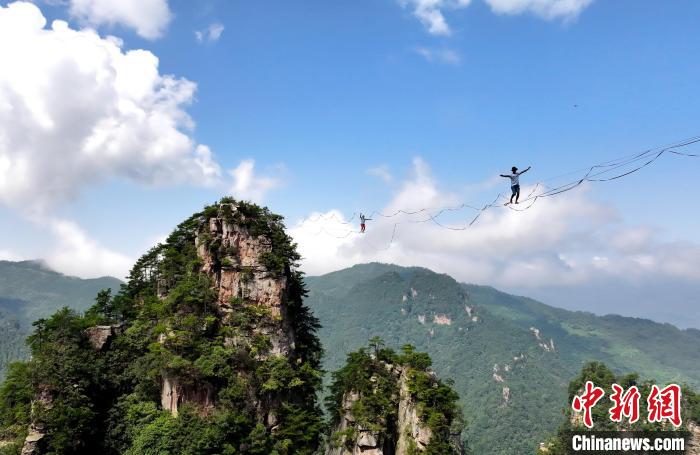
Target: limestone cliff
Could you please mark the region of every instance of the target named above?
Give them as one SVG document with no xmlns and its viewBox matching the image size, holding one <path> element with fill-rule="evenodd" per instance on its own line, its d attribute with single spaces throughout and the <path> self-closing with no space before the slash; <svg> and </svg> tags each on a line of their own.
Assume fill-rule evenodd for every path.
<svg viewBox="0 0 700 455">
<path fill-rule="evenodd" d="M 21 451 L 21 455 L 38 455 L 44 453 L 45 449 L 44 439 L 47 437 L 46 424 L 41 416 L 42 411 L 46 410 L 51 408 L 53 399 L 47 389 L 42 387 L 37 393 L 31 405 L 32 419 L 30 426 Z"/>
<path fill-rule="evenodd" d="M 348 365 L 334 374 L 328 404 L 332 422 L 326 426 L 316 400 L 321 390 L 321 347 L 315 332 L 320 326 L 303 302 L 306 292 L 302 275 L 296 268 L 299 256 L 279 217 L 254 204 L 225 199 L 184 220 L 163 243 L 153 248 L 136 262 L 125 285 L 114 296 L 109 290 L 98 293 L 95 305 L 82 315 L 66 309 L 35 323 L 35 333 L 27 340 L 32 352 L 31 361 L 14 365 L 0 391 L 0 417 L 3 451 L 17 455 L 72 454 L 142 455 L 167 453 L 189 455 L 241 454 L 262 455 L 347 455 L 461 454 L 462 420 L 456 392 L 430 370 L 431 358 L 407 345 L 400 354 L 384 348 L 378 337 L 370 340 L 370 347 L 348 355 Z M 326 428 L 332 427 L 327 446 L 321 444 Z"/>
<path fill-rule="evenodd" d="M 250 350 L 255 359 L 262 360 L 274 357 L 293 358 L 295 351 L 295 333 L 288 309 L 290 271 L 283 266 L 277 269 L 269 257 L 275 254 L 273 241 L 269 236 L 254 232 L 251 222 L 259 222 L 243 211 L 239 212 L 239 205 L 231 203 L 220 205 L 215 215 L 202 220 L 198 227 L 194 241 L 201 272 L 210 278 L 215 297 L 214 305 L 221 327 L 231 329 L 223 339 L 223 346 Z M 167 374 L 162 378 L 161 393 L 161 405 L 175 416 L 178 412 L 178 407 L 184 403 L 194 404 L 205 410 L 215 407 L 213 386 L 205 382 L 193 383 L 188 379 Z M 271 403 L 280 404 L 277 400 L 272 400 L 266 405 L 257 402 L 259 414 L 262 422 L 274 423 L 276 413 Z M 264 313 L 264 317 L 242 324 L 241 315 L 251 312 Z M 165 333 L 159 339 L 160 343 L 167 344 L 172 333 Z M 161 288 L 161 298 L 167 298 L 168 291 Z M 255 341 L 265 340 L 262 344 Z"/>
<path fill-rule="evenodd" d="M 334 383 L 327 404 L 333 416 L 333 428 L 325 455 L 405 455 L 421 453 L 462 454 L 465 450 L 460 439 L 462 426 L 461 413 L 455 404 L 457 397 L 448 383 L 442 383 L 428 367 L 430 362 L 426 354 L 414 353 L 408 345 L 404 355 L 397 355 L 387 349 L 376 350 L 372 355 L 363 350 L 348 355 L 348 365 L 334 374 Z"/>
<path fill-rule="evenodd" d="M 115 296 L 106 290 L 98 295 L 95 306 L 82 315 L 65 308 L 47 320 L 38 321 L 29 342 L 33 359 L 11 370 L 0 401 L 0 416 L 6 441 L 25 454 L 57 453 L 70 454 L 96 453 L 132 455 L 150 453 L 215 454 L 225 453 L 278 454 L 314 454 L 319 447 L 323 416 L 315 400 L 321 385 L 321 346 L 315 334 L 319 324 L 302 302 L 306 293 L 302 275 L 296 268 L 299 257 L 280 217 L 259 206 L 226 198 L 183 221 L 165 241 L 137 260 L 126 283 Z"/>
<path fill-rule="evenodd" d="M 423 452 L 429 445 L 432 437 L 432 431 L 426 422 L 421 419 L 419 408 L 416 398 L 412 396 L 409 386 L 411 379 L 410 367 L 400 368 L 399 381 L 399 391 L 398 422 L 397 426 L 398 434 L 398 441 L 396 447 L 396 454 L 400 455 L 408 453 L 411 448 L 415 448 Z M 435 376 L 431 374 L 431 380 L 437 384 L 437 380 Z"/>
<path fill-rule="evenodd" d="M 257 306 L 268 310 L 274 323 L 255 327 L 256 333 L 263 333 L 270 337 L 271 346 L 267 352 L 259 352 L 260 356 L 275 355 L 291 355 L 295 347 L 295 336 L 287 309 L 288 293 L 288 276 L 284 269 L 276 268 L 276 264 L 269 258 L 275 254 L 272 240 L 264 235 L 253 235 L 251 228 L 245 227 L 246 214 L 239 214 L 243 226 L 236 223 L 237 207 L 232 204 L 221 206 L 219 216 L 209 219 L 208 223 L 201 228 L 196 237 L 197 253 L 203 262 L 202 271 L 211 277 L 218 295 L 217 301 L 218 309 L 224 324 L 234 325 L 235 302 L 244 302 L 249 306 Z M 226 339 L 227 343 L 234 343 L 235 339 Z"/>
<path fill-rule="evenodd" d="M 686 455 L 700 455 L 700 425 L 694 422 L 690 422 L 688 425 L 688 430 L 690 434 L 688 440 L 688 444 L 686 447 Z"/>
</svg>

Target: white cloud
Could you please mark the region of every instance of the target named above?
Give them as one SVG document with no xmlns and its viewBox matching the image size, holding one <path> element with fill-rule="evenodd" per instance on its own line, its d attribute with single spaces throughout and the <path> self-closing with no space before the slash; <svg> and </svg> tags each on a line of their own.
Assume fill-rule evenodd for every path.
<svg viewBox="0 0 700 455">
<path fill-rule="evenodd" d="M 0 202 L 16 208 L 40 212 L 56 204 L 76 197 L 86 186 L 116 178 L 152 185 L 192 184 L 213 185 L 221 183 L 221 170 L 207 147 L 196 143 L 187 134 L 194 124 L 184 109 L 193 99 L 196 87 L 192 81 L 158 73 L 158 57 L 146 50 L 123 51 L 117 38 L 102 38 L 91 30 L 74 31 L 64 22 L 55 20 L 50 29 L 45 29 L 46 21 L 37 7 L 29 3 L 13 3 L 6 7 L 0 7 L 0 123 Z"/>
<path fill-rule="evenodd" d="M 469 0 L 399 0 L 400 5 L 404 7 L 410 7 L 415 17 L 418 18 L 430 34 L 446 36 L 451 34 L 452 31 L 445 18 L 443 10 L 448 9 L 459 9 L 467 7 L 471 1 Z"/>
<path fill-rule="evenodd" d="M 594 0 L 484 0 L 494 13 L 512 15 L 530 13 L 546 20 L 562 19 L 567 20 L 575 19 L 583 10 L 591 4 Z M 411 8 L 413 14 L 423 25 L 430 34 L 438 36 L 450 36 L 452 31 L 445 16 L 447 11 L 465 8 L 470 4 L 472 0 L 397 0 L 403 8 Z"/>
<path fill-rule="evenodd" d="M 172 18 L 171 12 L 167 0 L 69 0 L 69 14 L 92 26 L 111 25 L 122 25 L 133 29 L 141 36 L 148 39 L 154 39 L 162 36 Z"/>
<path fill-rule="evenodd" d="M 7 261 L 21 261 L 27 259 L 27 258 L 21 255 L 9 250 L 4 249 L 0 249 L 0 260 Z"/>
<path fill-rule="evenodd" d="M 269 191 L 280 186 L 281 182 L 275 178 L 267 176 L 260 176 L 255 173 L 255 161 L 251 159 L 247 159 L 242 161 L 236 168 L 230 171 L 234 181 L 230 192 L 236 198 L 248 200 L 255 202 L 262 202 Z"/>
<path fill-rule="evenodd" d="M 514 15 L 528 12 L 548 20 L 563 18 L 564 19 L 572 19 L 576 17 L 588 6 L 594 1 L 592 0 L 485 0 L 487 4 L 491 7 L 492 11 L 498 14 L 505 14 Z"/>
<path fill-rule="evenodd" d="M 89 237 L 79 226 L 72 222 L 58 219 L 47 220 L 51 232 L 55 238 L 54 245 L 45 258 L 48 265 L 52 268 L 66 274 L 89 278 L 105 276 L 113 276 L 119 278 L 125 278 L 133 262 L 131 258 L 102 246 L 97 242 Z"/>
<path fill-rule="evenodd" d="M 549 286 L 581 285 L 605 278 L 628 283 L 642 284 L 649 281 L 676 280 L 700 280 L 700 245 L 664 241 L 650 229 L 624 227 L 617 212 L 610 207 L 590 200 L 585 187 L 557 196 L 540 200 L 527 211 L 517 211 L 496 207 L 484 212 L 474 225 L 464 230 L 449 230 L 430 222 L 424 213 L 387 218 L 373 214 L 364 235 L 358 233 L 357 218 L 349 219 L 337 210 L 313 214 L 290 229 L 303 257 L 302 267 L 310 274 L 320 274 L 362 262 L 378 261 L 422 266 L 450 274 L 459 280 L 522 289 Z M 433 214 L 440 207 L 457 207 L 463 199 L 460 194 L 442 190 L 423 160 L 415 158 L 413 174 L 399 185 L 388 204 L 381 211 L 390 215 L 400 209 L 409 210 L 432 208 Z M 447 226 L 460 227 L 467 225 L 474 215 L 473 211 L 464 210 L 445 214 L 438 220 Z M 522 192 L 528 195 L 527 181 Z"/>
<path fill-rule="evenodd" d="M 367 169 L 367 174 L 374 176 L 382 180 L 383 182 L 388 184 L 393 182 L 393 177 L 387 165 L 383 165 Z"/>
<path fill-rule="evenodd" d="M 220 38 L 225 28 L 222 24 L 218 23 L 213 23 L 204 29 L 195 31 L 195 36 L 198 42 L 202 43 L 207 42 L 217 42 Z"/>
<path fill-rule="evenodd" d="M 455 65 L 459 64 L 461 61 L 461 56 L 456 51 L 449 49 L 436 49 L 420 46 L 414 49 L 415 52 L 429 62 L 434 62 Z"/>
<path fill-rule="evenodd" d="M 158 57 L 145 50 L 124 50 L 122 42 L 114 37 L 101 38 L 94 30 L 74 30 L 64 21 L 54 21 L 49 29 L 39 7 L 27 2 L 16 2 L 0 8 L 0 168 L 0 201 L 55 237 L 55 249 L 47 252 L 47 262 L 59 271 L 82 276 L 109 274 L 123 276 L 132 261 L 127 256 L 103 247 L 72 221 L 57 220 L 51 216 L 61 204 L 76 198 L 89 187 L 119 179 L 146 185 L 193 185 L 228 190 L 231 184 L 209 148 L 193 140 L 189 135 L 195 124 L 184 109 L 194 100 L 196 84 L 188 80 L 160 73 Z M 280 184 L 278 180 L 254 175 L 252 161 L 244 161 L 232 172 L 236 195 L 259 200 L 271 189 Z M 18 258 L 15 254 L 4 252 L 6 258 Z"/>
</svg>

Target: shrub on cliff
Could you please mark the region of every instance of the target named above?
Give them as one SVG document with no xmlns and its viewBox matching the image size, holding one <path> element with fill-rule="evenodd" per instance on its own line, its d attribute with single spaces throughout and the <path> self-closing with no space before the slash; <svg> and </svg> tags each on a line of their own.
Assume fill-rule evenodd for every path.
<svg viewBox="0 0 700 455">
<path fill-rule="evenodd" d="M 163 243 L 151 249 L 137 261 L 118 294 L 99 292 L 95 305 L 82 316 L 66 309 L 36 322 L 34 332 L 29 339 L 33 359 L 14 365 L 0 391 L 0 423 L 5 439 L 15 441 L 2 450 L 17 454 L 31 422 L 40 423 L 45 435 L 40 441 L 45 453 L 164 454 L 311 454 L 318 448 L 323 418 L 315 399 L 321 380 L 320 363 L 321 347 L 315 332 L 319 323 L 302 303 L 306 293 L 302 274 L 295 269 L 299 256 L 292 241 L 285 233 L 282 218 L 259 206 L 226 198 L 183 221 Z M 270 335 L 259 327 L 275 329 L 281 322 L 245 298 L 231 304 L 233 317 L 224 321 L 213 279 L 203 268 L 203 259 L 197 250 L 197 236 L 220 271 L 225 258 L 238 253 L 207 230 L 212 218 L 235 225 L 246 237 L 266 243 L 271 249 L 258 259 L 273 279 L 283 279 L 286 317 L 295 339 L 289 355 L 269 353 L 271 345 Z M 176 417 L 162 409 L 161 400 L 166 379 L 175 378 L 182 390 L 199 390 L 206 396 L 207 406 L 182 404 Z M 86 330 L 98 324 L 118 327 L 106 348 L 95 349 Z M 234 266 L 230 258 L 225 267 Z"/>
</svg>

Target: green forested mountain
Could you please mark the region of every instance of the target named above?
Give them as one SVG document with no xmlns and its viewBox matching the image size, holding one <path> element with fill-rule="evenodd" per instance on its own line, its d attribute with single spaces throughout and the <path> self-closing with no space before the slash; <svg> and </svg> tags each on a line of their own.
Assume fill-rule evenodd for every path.
<svg viewBox="0 0 700 455">
<path fill-rule="evenodd" d="M 119 293 L 100 292 L 95 304 L 82 314 L 66 308 L 36 322 L 29 340 L 31 360 L 11 364 L 0 392 L 0 454 L 22 454 L 230 455 L 242 453 L 262 455 L 312 455 L 319 446 L 322 433 L 322 412 L 316 401 L 321 379 L 320 365 L 321 347 L 314 332 L 317 322 L 303 304 L 304 288 L 300 273 L 292 269 L 299 257 L 279 217 L 258 206 L 228 199 L 196 213 L 176 227 L 166 241 L 151 249 L 136 262 Z"/>
<path fill-rule="evenodd" d="M 319 334 L 325 351 L 324 370 L 335 371 L 345 363 L 347 353 L 361 348 L 373 336 L 380 335 L 389 347 L 397 349 L 408 343 L 429 353 L 439 376 L 455 379 L 454 389 L 459 393 L 467 422 L 466 436 L 474 453 L 517 454 L 533 453 L 537 445 L 556 430 L 568 399 L 567 386 L 588 360 L 604 361 L 615 373 L 634 371 L 658 381 L 674 381 L 700 388 L 700 330 L 680 330 L 673 326 L 640 319 L 567 311 L 548 306 L 528 298 L 509 295 L 488 287 L 456 283 L 451 277 L 420 268 L 407 268 L 377 263 L 363 265 L 306 280 L 310 293 L 306 301 L 323 324 Z M 34 320 L 47 316 L 62 306 L 83 310 L 88 308 L 101 288 L 119 289 L 120 281 L 110 278 L 83 280 L 65 276 L 49 270 L 37 262 L 0 262 L 0 366 L 3 375 L 7 362 L 27 355 L 24 340 Z"/>
<path fill-rule="evenodd" d="M 406 344 L 399 353 L 385 347 L 380 338 L 373 338 L 367 347 L 348 354 L 348 363 L 333 375 L 333 386 L 326 402 L 332 422 L 326 422 L 319 401 L 324 372 L 320 369 L 322 347 L 316 333 L 320 324 L 305 304 L 306 287 L 296 262 L 300 259 L 291 238 L 285 233 L 282 217 L 256 205 L 225 198 L 184 220 L 163 242 L 147 252 L 135 264 L 119 293 L 98 292 L 94 305 L 81 314 L 67 307 L 35 322 L 28 340 L 32 358 L 9 365 L 6 379 L 0 386 L 0 454 L 109 455 L 301 455 L 370 453 L 369 447 L 391 449 L 382 453 L 440 455 L 463 455 L 461 408 L 451 380 L 443 381 L 430 369 L 431 357 Z"/>
<path fill-rule="evenodd" d="M 459 393 L 468 425 L 466 436 L 474 453 L 511 455 L 533 453 L 538 443 L 555 431 L 562 418 L 562 409 L 567 403 L 567 386 L 588 360 L 602 360 L 616 372 L 636 371 L 645 377 L 661 381 L 685 382 L 697 388 L 700 384 L 700 330 L 680 330 L 673 326 L 640 319 L 568 311 L 554 308 L 524 297 L 512 296 L 489 287 L 461 284 L 450 277 L 420 268 L 407 268 L 382 264 L 366 264 L 318 277 L 307 278 L 310 294 L 306 301 L 323 324 L 319 334 L 325 350 L 324 369 L 335 370 L 343 363 L 346 353 L 363 345 L 368 338 L 379 334 L 391 348 L 409 343 L 433 357 L 436 373 L 455 380 L 455 390 Z"/>
<path fill-rule="evenodd" d="M 116 291 L 122 282 L 114 278 L 108 277 L 93 279 L 83 279 L 67 276 L 51 270 L 39 261 L 24 261 L 20 262 L 0 261 L 0 380 L 4 377 L 6 367 L 9 362 L 24 358 L 29 354 L 25 340 L 31 328 L 31 323 L 40 318 L 48 316 L 64 306 L 83 311 L 93 304 L 99 290 L 110 288 Z"/>
</svg>

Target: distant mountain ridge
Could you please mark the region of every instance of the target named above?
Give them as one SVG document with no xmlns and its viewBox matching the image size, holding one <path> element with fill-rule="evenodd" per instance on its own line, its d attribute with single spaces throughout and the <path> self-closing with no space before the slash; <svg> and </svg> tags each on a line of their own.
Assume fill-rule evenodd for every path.
<svg viewBox="0 0 700 455">
<path fill-rule="evenodd" d="M 19 262 L 5 261 L 0 261 L 0 309 L 8 312 L 15 313 L 22 321 L 31 323 L 37 318 L 46 316 L 63 306 L 69 306 L 78 310 L 84 310 L 92 304 L 95 296 L 98 291 L 105 288 L 111 288 L 116 291 L 123 282 L 113 277 L 105 277 L 90 279 L 85 279 L 65 275 L 49 268 L 43 261 L 32 260 Z"/>
<path fill-rule="evenodd" d="M 346 353 L 364 346 L 373 335 L 382 336 L 388 347 L 399 348 L 407 342 L 430 354 L 438 375 L 453 378 L 468 422 L 467 438 L 474 453 L 496 454 L 533 453 L 538 442 L 546 439 L 561 421 L 561 409 L 567 398 L 566 387 L 586 360 L 601 360 L 618 372 L 638 371 L 644 378 L 685 383 L 700 388 L 700 329 L 681 330 L 671 325 L 614 315 L 600 316 L 555 308 L 525 297 L 509 295 L 491 287 L 459 283 L 447 275 L 435 273 L 427 269 L 372 263 L 306 279 L 310 292 L 306 302 L 323 324 L 319 334 L 325 350 L 324 370 L 335 371 L 344 363 Z M 0 366 L 3 375 L 7 362 L 27 357 L 24 341 L 33 321 L 51 314 L 64 305 L 82 311 L 92 304 L 98 291 L 105 288 L 118 289 L 122 282 L 110 277 L 87 280 L 63 275 L 36 261 L 10 262 L 0 260 Z"/>
<path fill-rule="evenodd" d="M 26 358 L 29 353 L 24 341 L 30 331 L 32 322 L 40 318 L 47 317 L 65 305 L 82 312 L 94 303 L 94 298 L 100 290 L 110 288 L 117 292 L 122 282 L 116 278 L 108 277 L 85 279 L 64 275 L 49 268 L 43 261 L 37 260 L 15 262 L 11 261 L 0 261 L 0 381 L 4 376 L 6 367 L 9 362 Z"/>
<path fill-rule="evenodd" d="M 613 315 L 603 316 L 554 308 L 528 298 L 509 295 L 490 287 L 459 283 L 447 275 L 416 267 L 407 268 L 386 264 L 373 263 L 353 267 L 318 277 L 308 277 L 306 281 L 310 291 L 307 302 L 321 322 L 320 337 L 325 349 L 324 370 L 335 370 L 344 359 L 341 353 L 361 346 L 369 337 L 380 335 L 391 348 L 409 343 L 431 355 L 437 374 L 454 379 L 455 389 L 460 395 L 468 425 L 467 436 L 470 447 L 477 453 L 499 454 L 534 453 L 538 442 L 554 431 L 561 420 L 561 409 L 567 399 L 567 385 L 587 360 L 601 360 L 619 372 L 637 371 L 644 377 L 662 381 L 687 383 L 697 388 L 700 384 L 700 331 L 692 329 L 681 330 L 671 325 Z"/>
</svg>

